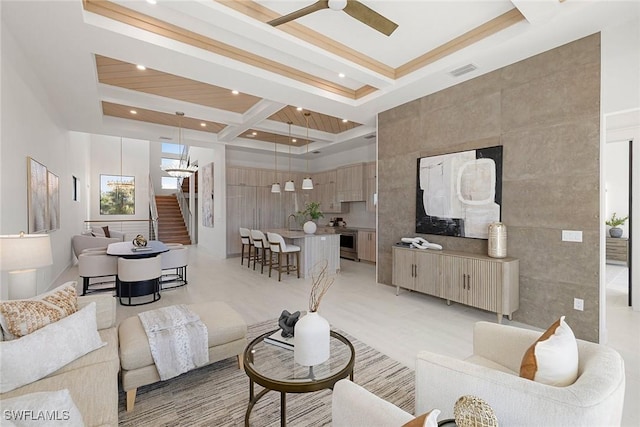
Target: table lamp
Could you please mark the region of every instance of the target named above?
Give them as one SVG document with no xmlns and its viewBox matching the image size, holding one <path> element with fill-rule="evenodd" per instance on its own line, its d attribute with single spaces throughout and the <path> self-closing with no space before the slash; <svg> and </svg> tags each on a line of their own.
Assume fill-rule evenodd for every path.
<svg viewBox="0 0 640 427">
<path fill-rule="evenodd" d="M 48 266 L 53 263 L 50 236 L 47 234 L 25 234 L 22 232 L 17 235 L 0 235 L 0 269 L 9 271 L 8 299 L 26 299 L 37 295 L 37 268 Z"/>
</svg>

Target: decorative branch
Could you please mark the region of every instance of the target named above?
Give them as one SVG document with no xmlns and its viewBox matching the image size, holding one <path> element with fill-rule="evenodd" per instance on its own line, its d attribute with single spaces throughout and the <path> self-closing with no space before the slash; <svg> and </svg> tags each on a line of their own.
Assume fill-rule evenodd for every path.
<svg viewBox="0 0 640 427">
<path fill-rule="evenodd" d="M 312 278 L 312 286 L 309 301 L 309 312 L 316 312 L 324 295 L 334 282 L 335 278 L 328 277 L 327 268 L 328 270 L 328 262 L 326 259 L 316 263 L 311 272 Z"/>
</svg>

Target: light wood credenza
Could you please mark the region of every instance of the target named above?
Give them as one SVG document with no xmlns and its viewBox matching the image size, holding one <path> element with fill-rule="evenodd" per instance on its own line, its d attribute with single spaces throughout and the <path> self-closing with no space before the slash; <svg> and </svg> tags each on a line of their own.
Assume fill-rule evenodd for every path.
<svg viewBox="0 0 640 427">
<path fill-rule="evenodd" d="M 496 313 L 500 324 L 504 314 L 512 320 L 512 315 L 519 307 L 519 260 L 514 258 L 497 259 L 486 256 L 461 252 L 412 249 L 395 245 L 392 249 L 393 263 L 392 282 L 397 288 L 397 292 L 402 288 L 446 299 L 447 303 L 456 302 Z"/>
<path fill-rule="evenodd" d="M 616 238 L 606 237 L 606 261 L 616 261 L 621 262 L 628 266 L 628 238 Z"/>
</svg>

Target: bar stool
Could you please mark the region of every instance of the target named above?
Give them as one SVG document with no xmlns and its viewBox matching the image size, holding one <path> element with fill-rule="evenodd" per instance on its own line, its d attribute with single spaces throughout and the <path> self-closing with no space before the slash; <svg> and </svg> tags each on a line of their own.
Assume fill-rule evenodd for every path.
<svg viewBox="0 0 640 427">
<path fill-rule="evenodd" d="M 267 236 L 271 252 L 269 259 L 269 277 L 271 277 L 271 271 L 276 268 L 278 272 L 278 281 L 281 281 L 281 276 L 283 269 L 288 274 L 292 271 L 297 271 L 297 277 L 300 278 L 300 257 L 301 247 L 294 245 L 287 245 L 283 237 L 276 233 L 267 232 Z M 295 253 L 296 257 L 296 265 L 291 267 L 290 260 L 290 255 Z M 277 264 L 274 266 L 273 259 L 273 255 L 277 253 Z M 283 265 L 283 255 L 286 259 L 286 265 Z"/>
<path fill-rule="evenodd" d="M 83 278 L 82 296 L 92 292 L 111 291 L 115 290 L 116 281 L 116 277 L 118 273 L 118 268 L 117 257 L 107 255 L 105 247 L 104 250 L 87 249 L 78 255 L 78 268 L 79 276 Z M 113 280 L 102 281 L 91 283 L 91 278 L 101 278 L 113 276 Z M 92 289 L 89 287 L 97 287 Z M 110 285 L 105 287 L 104 285 Z"/>
<path fill-rule="evenodd" d="M 250 230 L 251 239 L 253 243 L 254 250 L 254 254 L 253 261 L 254 259 L 253 267 L 254 271 L 258 261 L 261 265 L 261 274 L 263 273 L 267 260 L 266 256 L 269 251 L 267 238 L 261 230 Z"/>
<path fill-rule="evenodd" d="M 156 257 L 129 259 L 118 257 L 117 295 L 121 305 L 130 306 L 134 306 L 147 304 L 155 302 L 161 298 L 160 293 L 160 279 L 162 275 L 161 260 L 161 256 L 154 256 Z M 152 300 L 139 303 L 132 303 L 131 297 L 147 296 L 152 294 Z M 128 303 L 123 303 L 123 297 L 128 298 Z"/>
<path fill-rule="evenodd" d="M 247 228 L 240 227 L 239 230 L 241 241 L 241 265 L 243 265 L 243 261 L 245 256 L 245 246 L 248 250 L 247 258 L 248 262 L 248 267 L 250 264 L 252 243 L 251 241 L 250 230 Z"/>
</svg>

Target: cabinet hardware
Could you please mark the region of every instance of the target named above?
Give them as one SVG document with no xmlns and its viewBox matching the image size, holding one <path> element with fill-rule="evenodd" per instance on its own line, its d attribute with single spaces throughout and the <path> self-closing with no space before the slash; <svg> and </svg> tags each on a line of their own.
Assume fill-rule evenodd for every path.
<svg viewBox="0 0 640 427">
<path fill-rule="evenodd" d="M 471 289 L 470 282 L 470 278 L 471 278 L 469 274 L 467 274 L 467 289 L 469 290 Z"/>
</svg>

